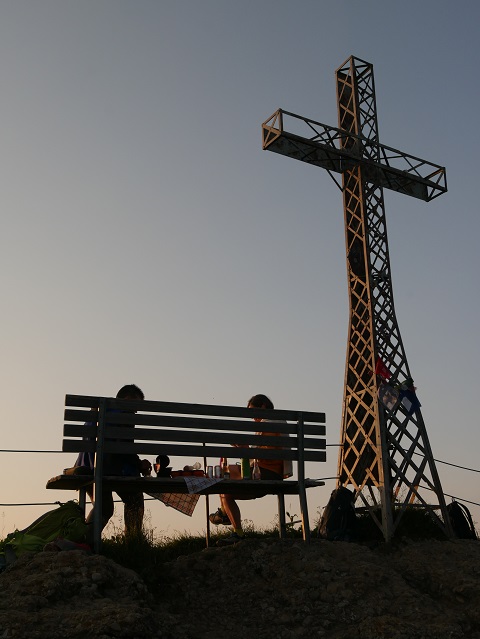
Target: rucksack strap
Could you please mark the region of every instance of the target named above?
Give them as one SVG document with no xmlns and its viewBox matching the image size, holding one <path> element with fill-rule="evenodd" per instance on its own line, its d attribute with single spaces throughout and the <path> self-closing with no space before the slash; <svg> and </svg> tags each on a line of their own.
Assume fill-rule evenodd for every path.
<svg viewBox="0 0 480 639">
<path fill-rule="evenodd" d="M 463 504 L 459 502 L 457 502 L 458 506 L 460 507 L 466 518 L 473 536 L 473 538 L 477 538 L 476 532 L 473 520 L 470 512 L 468 508 Z"/>
</svg>

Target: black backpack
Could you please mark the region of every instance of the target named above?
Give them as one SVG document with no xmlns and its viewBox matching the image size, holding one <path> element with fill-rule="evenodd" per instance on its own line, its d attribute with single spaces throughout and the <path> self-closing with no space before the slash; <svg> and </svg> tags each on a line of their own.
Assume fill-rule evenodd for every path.
<svg viewBox="0 0 480 639">
<path fill-rule="evenodd" d="M 345 487 L 339 487 L 332 492 L 328 503 L 324 510 L 318 526 L 318 533 L 320 537 L 332 541 L 351 541 L 355 538 L 356 528 L 356 518 L 354 504 L 354 493 Z"/>
<path fill-rule="evenodd" d="M 455 535 L 458 539 L 477 539 L 477 537 L 473 521 L 470 512 L 466 506 L 454 500 L 447 506 L 447 511 L 452 528 Z"/>
</svg>

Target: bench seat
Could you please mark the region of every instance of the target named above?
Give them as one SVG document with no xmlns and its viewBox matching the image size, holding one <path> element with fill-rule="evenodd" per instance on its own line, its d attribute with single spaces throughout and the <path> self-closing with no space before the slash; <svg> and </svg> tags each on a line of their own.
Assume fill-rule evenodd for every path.
<svg viewBox="0 0 480 639">
<path fill-rule="evenodd" d="M 201 495 L 209 495 L 225 493 L 234 495 L 243 494 L 255 495 L 265 493 L 275 495 L 298 495 L 299 488 L 297 480 L 264 480 L 260 481 L 250 480 L 235 480 L 223 479 L 197 492 Z M 133 487 L 145 493 L 169 493 L 188 494 L 188 487 L 183 477 L 169 478 L 103 476 L 103 486 L 115 491 L 126 486 Z M 84 476 L 58 475 L 47 482 L 46 489 L 77 490 L 94 484 L 93 476 L 88 479 Z M 320 480 L 305 479 L 305 488 L 324 486 L 324 482 Z"/>
</svg>

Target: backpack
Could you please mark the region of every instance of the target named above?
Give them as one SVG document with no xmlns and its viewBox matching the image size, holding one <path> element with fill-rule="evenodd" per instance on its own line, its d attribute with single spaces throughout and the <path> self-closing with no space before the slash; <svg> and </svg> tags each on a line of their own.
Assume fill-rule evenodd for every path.
<svg viewBox="0 0 480 639">
<path fill-rule="evenodd" d="M 0 552 L 11 558 L 16 558 L 23 553 L 29 551 L 41 551 L 46 544 L 59 538 L 78 543 L 84 542 L 86 533 L 88 529 L 81 507 L 74 501 L 68 501 L 57 508 L 42 515 L 25 529 L 21 531 L 16 530 L 8 535 L 0 544 Z"/>
<path fill-rule="evenodd" d="M 354 493 L 345 487 L 339 487 L 332 492 L 328 503 L 324 510 L 318 526 L 318 533 L 320 537 L 332 541 L 352 541 L 355 535 L 356 529 L 356 517 L 354 505 Z"/>
<path fill-rule="evenodd" d="M 477 539 L 477 537 L 473 521 L 469 510 L 465 505 L 453 500 L 447 507 L 448 516 L 455 536 L 459 539 Z"/>
</svg>

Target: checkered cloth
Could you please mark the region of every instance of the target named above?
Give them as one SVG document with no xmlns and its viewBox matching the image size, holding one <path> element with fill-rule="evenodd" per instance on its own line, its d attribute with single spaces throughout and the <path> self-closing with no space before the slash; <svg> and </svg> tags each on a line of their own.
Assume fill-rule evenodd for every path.
<svg viewBox="0 0 480 639">
<path fill-rule="evenodd" d="M 197 493 L 221 480 L 217 478 L 205 478 L 187 476 L 182 479 L 186 482 L 189 494 L 165 493 L 146 493 L 162 502 L 167 506 L 171 507 L 188 516 L 192 516 L 200 496 Z"/>
</svg>

